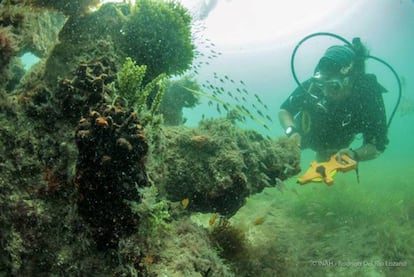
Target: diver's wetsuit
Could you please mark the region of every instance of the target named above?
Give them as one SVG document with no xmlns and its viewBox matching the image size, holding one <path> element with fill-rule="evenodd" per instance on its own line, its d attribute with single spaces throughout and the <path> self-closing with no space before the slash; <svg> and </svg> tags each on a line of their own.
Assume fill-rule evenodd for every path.
<svg viewBox="0 0 414 277">
<path fill-rule="evenodd" d="M 377 150 L 382 152 L 388 143 L 386 116 L 382 93 L 387 91 L 377 81 L 375 75 L 369 74 L 364 74 L 357 78 L 354 83 L 351 94 L 346 100 L 336 103 L 324 101 L 323 95 L 321 90 L 312 84 L 312 80 L 308 80 L 303 83 L 303 87 L 308 91 L 310 87 L 310 94 L 298 87 L 281 106 L 281 109 L 285 109 L 294 116 L 296 126 L 302 138 L 301 142 L 302 148 L 310 148 L 317 152 L 321 152 L 329 150 L 337 150 L 348 147 L 354 139 L 357 134 L 363 134 L 364 143 L 370 143 L 376 146 Z"/>
</svg>

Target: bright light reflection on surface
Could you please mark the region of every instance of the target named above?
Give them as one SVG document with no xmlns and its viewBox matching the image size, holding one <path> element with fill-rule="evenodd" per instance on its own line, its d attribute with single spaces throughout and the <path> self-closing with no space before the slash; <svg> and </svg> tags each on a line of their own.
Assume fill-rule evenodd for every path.
<svg viewBox="0 0 414 277">
<path fill-rule="evenodd" d="M 354 9 L 357 4 L 344 0 L 314 0 L 310 1 L 300 0 L 279 1 L 271 0 L 218 0 L 217 4 L 204 21 L 205 27 L 204 35 L 214 40 L 217 44 L 230 48 L 242 45 L 258 45 L 268 42 L 285 40 L 293 37 L 297 37 L 315 30 L 324 30 L 334 25 L 343 19 L 347 13 Z M 193 11 L 204 4 L 208 4 L 214 0 L 181 0 L 180 2 L 189 9 Z M 101 3 L 110 2 L 122 2 L 122 0 L 109 1 L 105 0 Z"/>
<path fill-rule="evenodd" d="M 206 22 L 206 35 L 210 36 L 218 43 L 229 45 L 242 45 L 248 43 L 260 44 L 266 42 L 278 40 L 311 32 L 314 30 L 324 30 L 339 21 L 344 15 L 346 10 L 350 10 L 353 5 L 341 0 L 330 0 L 332 1 L 320 0 L 307 1 L 299 0 L 280 1 L 268 0 L 234 0 L 230 2 L 220 2 L 207 19 Z"/>
</svg>

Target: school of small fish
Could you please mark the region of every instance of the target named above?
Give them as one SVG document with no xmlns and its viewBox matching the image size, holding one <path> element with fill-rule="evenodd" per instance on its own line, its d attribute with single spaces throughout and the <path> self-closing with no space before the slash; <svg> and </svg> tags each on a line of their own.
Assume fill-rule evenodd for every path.
<svg viewBox="0 0 414 277">
<path fill-rule="evenodd" d="M 260 97 L 258 93 L 250 92 L 247 88 L 246 83 L 242 80 L 237 80 L 228 75 L 222 75 L 214 71 L 211 77 L 201 84 L 202 92 L 199 94 L 208 97 L 208 106 L 214 108 L 220 115 L 225 114 L 231 111 L 238 113 L 238 119 L 244 122 L 249 119 L 258 124 L 270 132 L 270 126 L 273 122 L 272 117 L 268 114 L 269 108 Z M 212 61 L 224 54 L 217 50 L 215 43 L 208 38 L 205 38 L 203 34 L 205 27 L 202 22 L 197 21 L 193 23 L 193 43 L 197 47 L 194 52 L 195 55 L 194 62 L 190 71 L 194 75 L 199 75 L 200 69 L 210 65 Z M 201 118 L 205 118 L 204 114 Z"/>
</svg>

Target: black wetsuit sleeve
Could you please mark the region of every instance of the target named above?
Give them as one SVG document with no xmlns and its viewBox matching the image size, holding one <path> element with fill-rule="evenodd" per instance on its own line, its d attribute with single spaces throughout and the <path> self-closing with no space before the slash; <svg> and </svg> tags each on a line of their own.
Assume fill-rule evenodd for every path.
<svg viewBox="0 0 414 277">
<path fill-rule="evenodd" d="M 311 83 L 311 80 L 307 80 L 302 84 L 303 88 L 301 87 L 297 87 L 283 103 L 281 104 L 280 109 L 283 109 L 288 111 L 293 117 L 297 114 L 302 110 L 306 100 L 307 94 L 303 89 L 308 89 Z"/>
</svg>

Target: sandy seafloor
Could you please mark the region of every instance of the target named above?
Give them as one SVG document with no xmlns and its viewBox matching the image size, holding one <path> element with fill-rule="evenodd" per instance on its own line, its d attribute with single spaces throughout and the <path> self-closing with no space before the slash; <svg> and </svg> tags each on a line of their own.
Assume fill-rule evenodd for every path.
<svg viewBox="0 0 414 277">
<path fill-rule="evenodd" d="M 296 178 L 291 178 L 284 183 L 284 189 L 268 188 L 258 194 L 249 197 L 246 204 L 231 218 L 231 222 L 245 230 L 250 243 L 268 252 L 269 265 L 264 261 L 260 262 L 266 277 L 266 265 L 270 268 L 274 268 L 279 259 L 277 255 L 283 256 L 295 268 L 303 268 L 303 272 L 309 273 L 322 271 L 331 276 L 411 276 L 414 271 L 414 237 L 412 232 L 414 221 L 414 164 L 412 135 L 414 131 L 412 126 L 408 124 L 413 118 L 413 114 L 405 116 L 397 116 L 390 132 L 390 143 L 386 151 L 375 160 L 359 163 L 359 184 L 354 171 L 336 174 L 334 185 L 329 187 L 323 183 L 310 183 L 302 186 L 296 183 Z M 302 159 L 302 174 L 308 167 L 309 161 L 313 159 L 313 151 L 304 151 Z M 196 215 L 192 218 L 208 228 L 209 215 Z M 263 223 L 257 225 L 253 222 L 263 216 Z"/>
<path fill-rule="evenodd" d="M 340 273 L 344 274 L 359 273 L 365 276 L 389 276 L 384 271 L 384 267 L 401 267 L 405 276 L 414 270 L 412 258 L 413 241 L 412 236 L 413 213 L 412 184 L 413 172 L 407 172 L 396 164 L 380 171 L 367 165 L 361 183 L 357 184 L 353 173 L 337 177 L 334 186 L 328 188 L 323 184 L 310 184 L 299 188 L 294 180 L 286 181 L 286 189 L 282 192 L 275 188 L 267 188 L 262 193 L 249 197 L 246 203 L 231 220 L 236 225 L 246 229 L 250 243 L 260 245 L 269 245 L 284 242 L 290 253 L 280 253 L 291 255 L 296 266 L 317 267 L 329 267 L 333 275 Z M 308 254 L 312 249 L 321 253 L 314 258 Z M 208 214 L 199 220 L 208 227 Z M 254 221 L 264 215 L 263 223 L 255 226 Z M 406 256 L 407 251 L 411 256 Z"/>
</svg>

